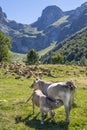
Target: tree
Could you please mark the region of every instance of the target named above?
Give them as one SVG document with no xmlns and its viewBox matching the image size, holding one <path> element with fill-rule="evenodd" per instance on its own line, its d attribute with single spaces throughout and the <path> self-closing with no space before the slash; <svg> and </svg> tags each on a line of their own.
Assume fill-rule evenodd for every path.
<svg viewBox="0 0 87 130">
<path fill-rule="evenodd" d="M 0 32 L 0 62 L 5 61 L 10 61 L 11 55 L 10 56 L 10 51 L 12 43 L 12 41 L 10 37 L 5 35 L 3 32 Z"/>
<path fill-rule="evenodd" d="M 29 51 L 28 50 L 27 57 L 27 63 L 31 65 L 32 64 L 34 64 L 38 62 L 39 58 L 39 56 L 37 52 L 35 52 L 37 51 L 33 49 Z"/>
<path fill-rule="evenodd" d="M 52 59 L 52 63 L 55 64 L 59 63 L 60 64 L 64 62 L 64 56 L 58 52 L 59 53 L 54 53 L 51 58 Z"/>
<path fill-rule="evenodd" d="M 85 56 L 83 56 L 80 61 L 80 65 L 85 66 L 87 66 L 87 60 Z"/>
</svg>

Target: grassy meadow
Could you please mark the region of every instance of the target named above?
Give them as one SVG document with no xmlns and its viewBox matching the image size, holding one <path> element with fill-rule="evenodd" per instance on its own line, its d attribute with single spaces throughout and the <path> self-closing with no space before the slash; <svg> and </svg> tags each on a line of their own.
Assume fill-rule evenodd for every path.
<svg viewBox="0 0 87 130">
<path fill-rule="evenodd" d="M 0 68 L 0 130 L 87 130 L 87 67 L 74 66 L 62 65 L 38 65 L 44 68 L 49 68 L 51 71 L 52 75 L 54 75 L 57 77 L 55 78 L 45 75 L 43 75 L 42 79 L 46 81 L 50 81 L 54 82 L 71 80 L 72 79 L 75 83 L 77 87 L 77 89 L 75 95 L 75 101 L 72 109 L 70 115 L 70 124 L 68 125 L 65 124 L 65 111 L 63 106 L 58 109 L 55 110 L 56 114 L 55 115 L 56 124 L 53 124 L 50 119 L 50 118 L 49 114 L 45 120 L 44 126 L 40 124 L 40 119 L 39 108 L 36 107 L 35 111 L 35 115 L 32 114 L 32 103 L 30 100 L 26 105 L 25 102 L 29 97 L 33 91 L 34 90 L 30 88 L 30 86 L 34 80 L 34 77 L 28 78 L 24 77 L 16 78 L 19 76 L 15 74 L 10 73 L 12 72 L 6 73 L 6 69 Z"/>
</svg>

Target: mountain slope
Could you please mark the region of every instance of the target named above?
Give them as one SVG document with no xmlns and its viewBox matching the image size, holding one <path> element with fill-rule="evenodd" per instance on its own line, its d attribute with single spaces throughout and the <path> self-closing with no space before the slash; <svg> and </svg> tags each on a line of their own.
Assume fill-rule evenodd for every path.
<svg viewBox="0 0 87 130">
<path fill-rule="evenodd" d="M 17 22 L 13 20 L 9 20 L 4 12 L 3 13 L 1 6 L 0 9 L 0 30 L 4 32 L 8 35 L 12 37 L 13 42 L 12 47 L 12 51 L 15 52 L 21 53 L 25 53 L 29 50 L 33 48 L 39 51 L 49 46 L 53 43 L 57 42 L 59 45 L 59 42 L 63 40 L 81 29 L 86 26 L 87 26 L 87 2 L 86 2 L 79 7 L 74 10 L 63 12 L 59 7 L 55 6 L 49 6 L 45 8 L 42 12 L 41 18 L 40 16 L 37 21 L 29 25 L 18 23 Z"/>
<path fill-rule="evenodd" d="M 60 44 L 57 44 L 55 48 L 51 50 L 48 54 L 44 55 L 41 60 L 45 63 L 50 61 L 51 56 L 54 54 L 60 53 L 64 56 L 65 60 L 64 62 L 67 63 L 67 62 L 71 62 L 82 65 L 82 64 L 87 65 L 87 27 L 86 27 L 77 33 L 73 35 L 69 38 L 65 40 L 64 41 L 59 43 Z"/>
</svg>

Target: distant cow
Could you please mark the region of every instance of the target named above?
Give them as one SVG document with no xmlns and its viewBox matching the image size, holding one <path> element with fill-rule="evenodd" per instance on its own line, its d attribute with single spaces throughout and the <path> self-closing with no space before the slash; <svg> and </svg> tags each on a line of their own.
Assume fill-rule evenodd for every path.
<svg viewBox="0 0 87 130">
<path fill-rule="evenodd" d="M 33 87 L 35 89 L 39 89 L 46 95 L 53 100 L 58 99 L 62 100 L 65 108 L 66 116 L 66 123 L 69 123 L 69 115 L 72 105 L 74 101 L 74 94 L 76 87 L 72 81 L 62 82 L 55 83 L 51 83 L 45 82 L 39 79 L 35 80 L 33 84 L 30 86 Z"/>
<path fill-rule="evenodd" d="M 59 108 L 59 107 L 63 105 L 63 103 L 60 99 L 56 100 L 54 100 L 54 101 L 49 98 L 45 95 L 43 94 L 41 90 L 35 90 L 32 95 L 33 110 L 33 114 L 34 112 L 34 105 L 35 105 L 40 108 L 41 118 L 42 116 L 41 123 L 42 124 L 44 124 L 44 114 L 45 112 L 47 114 L 49 111 L 52 121 L 55 122 L 54 117 L 54 113 L 53 109 Z M 27 102 L 29 101 L 28 99 Z"/>
</svg>

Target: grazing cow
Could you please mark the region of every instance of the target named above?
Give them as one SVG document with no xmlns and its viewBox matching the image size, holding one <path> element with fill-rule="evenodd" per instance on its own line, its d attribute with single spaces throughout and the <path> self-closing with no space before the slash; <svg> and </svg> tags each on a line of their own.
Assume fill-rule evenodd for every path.
<svg viewBox="0 0 87 130">
<path fill-rule="evenodd" d="M 53 100 L 58 99 L 62 100 L 65 108 L 66 116 L 66 122 L 68 125 L 69 121 L 69 115 L 72 105 L 74 101 L 74 94 L 76 87 L 72 81 L 62 82 L 55 83 L 51 83 L 45 82 L 39 79 L 37 80 L 35 80 L 33 84 L 30 86 L 35 89 L 39 89 L 47 96 Z"/>
<path fill-rule="evenodd" d="M 43 94 L 41 90 L 35 90 L 32 95 L 27 101 L 26 100 L 27 103 L 32 96 L 33 110 L 33 114 L 34 112 L 34 105 L 35 105 L 40 108 L 41 118 L 42 116 L 41 124 L 44 124 L 44 112 L 47 114 L 49 111 L 52 121 L 55 122 L 54 117 L 54 113 L 53 109 L 59 108 L 59 107 L 63 105 L 63 103 L 60 99 L 56 100 L 54 100 L 54 101 L 50 99 L 45 95 Z"/>
</svg>

